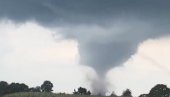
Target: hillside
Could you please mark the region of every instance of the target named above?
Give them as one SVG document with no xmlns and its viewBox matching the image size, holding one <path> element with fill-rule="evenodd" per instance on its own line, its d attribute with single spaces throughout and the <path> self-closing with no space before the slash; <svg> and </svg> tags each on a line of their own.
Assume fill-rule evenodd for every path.
<svg viewBox="0 0 170 97">
<path fill-rule="evenodd" d="M 31 92 L 25 92 L 21 93 L 16 93 L 3 96 L 4 97 L 102 97 L 100 96 L 94 96 L 90 95 L 92 96 L 82 95 L 77 95 L 65 94 L 61 94 L 49 93 L 45 93 Z"/>
</svg>

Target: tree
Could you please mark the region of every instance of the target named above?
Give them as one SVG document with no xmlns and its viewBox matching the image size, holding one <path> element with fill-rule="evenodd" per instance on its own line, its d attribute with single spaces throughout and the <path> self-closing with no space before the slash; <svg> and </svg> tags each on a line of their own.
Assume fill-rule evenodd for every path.
<svg viewBox="0 0 170 97">
<path fill-rule="evenodd" d="M 79 94 L 77 90 L 76 92 L 75 88 L 73 94 L 77 95 L 78 94 Z"/>
<path fill-rule="evenodd" d="M 132 97 L 131 90 L 130 89 L 126 89 L 122 94 L 122 96 L 128 97 Z"/>
<path fill-rule="evenodd" d="M 26 92 L 30 89 L 29 88 L 26 84 L 23 83 L 19 84 L 18 88 L 19 86 L 19 91 L 22 92 Z"/>
<path fill-rule="evenodd" d="M 0 96 L 4 95 L 8 92 L 6 92 L 8 87 L 8 83 L 4 81 L 1 81 L 0 84 Z"/>
<path fill-rule="evenodd" d="M 28 90 L 31 92 L 41 92 L 41 87 L 39 86 L 35 87 L 33 87 Z"/>
<path fill-rule="evenodd" d="M 78 91 L 82 96 L 82 94 L 86 94 L 87 93 L 87 89 L 85 88 L 80 87 L 79 86 Z"/>
<path fill-rule="evenodd" d="M 118 97 L 114 91 L 113 91 L 110 96 L 114 97 Z"/>
<path fill-rule="evenodd" d="M 148 94 L 142 94 L 138 97 L 149 97 Z"/>
<path fill-rule="evenodd" d="M 91 95 L 91 92 L 89 91 L 87 91 L 86 95 Z"/>
<path fill-rule="evenodd" d="M 88 95 L 91 95 L 91 92 L 89 91 L 86 90 L 88 89 L 81 87 L 79 87 L 77 92 L 74 88 L 74 90 L 73 94 Z"/>
<path fill-rule="evenodd" d="M 10 93 L 23 92 L 27 92 L 29 89 L 30 88 L 26 85 L 22 83 L 23 84 L 17 83 L 11 83 L 8 87 L 8 91 L 6 92 Z"/>
<path fill-rule="evenodd" d="M 166 85 L 162 84 L 158 84 L 152 88 L 149 93 L 149 97 L 170 97 L 170 90 Z"/>
<path fill-rule="evenodd" d="M 53 90 L 52 91 L 53 85 L 50 81 L 44 81 L 44 82 L 41 86 L 42 93 L 43 92 L 52 92 Z"/>
</svg>

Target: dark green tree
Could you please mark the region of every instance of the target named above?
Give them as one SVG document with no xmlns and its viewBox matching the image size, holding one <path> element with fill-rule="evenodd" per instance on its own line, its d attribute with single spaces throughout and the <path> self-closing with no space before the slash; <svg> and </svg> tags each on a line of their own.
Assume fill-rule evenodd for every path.
<svg viewBox="0 0 170 97">
<path fill-rule="evenodd" d="M 142 94 L 138 97 L 149 97 L 149 95 L 147 94 Z"/>
<path fill-rule="evenodd" d="M 41 88 L 42 87 L 39 86 L 35 87 L 29 88 L 29 91 L 32 92 L 41 92 Z"/>
<path fill-rule="evenodd" d="M 22 83 L 23 84 L 17 83 L 11 83 L 8 87 L 7 93 L 11 93 L 20 92 L 27 92 L 29 89 L 30 88 L 26 85 Z"/>
<path fill-rule="evenodd" d="M 53 85 L 50 81 L 44 81 L 44 82 L 41 86 L 42 93 L 43 92 L 52 92 L 53 90 L 52 91 Z"/>
<path fill-rule="evenodd" d="M 122 96 L 125 97 L 132 97 L 132 94 L 130 89 L 125 89 L 127 90 L 123 91 Z"/>
<path fill-rule="evenodd" d="M 87 93 L 87 89 L 85 88 L 79 87 L 78 89 L 78 93 L 82 95 L 83 93 L 85 95 Z"/>
<path fill-rule="evenodd" d="M 8 83 L 4 81 L 1 81 L 0 84 L 0 96 L 5 95 L 7 92 L 8 87 Z"/>
<path fill-rule="evenodd" d="M 162 84 L 158 84 L 152 88 L 149 93 L 149 97 L 170 97 L 170 90 L 166 85 Z"/>
<path fill-rule="evenodd" d="M 86 95 L 91 95 L 91 92 L 89 91 L 87 91 Z"/>
<path fill-rule="evenodd" d="M 80 86 L 76 92 L 75 88 L 73 94 L 88 95 L 91 95 L 91 92 L 89 91 L 86 90 L 88 89 L 81 87 Z"/>
</svg>

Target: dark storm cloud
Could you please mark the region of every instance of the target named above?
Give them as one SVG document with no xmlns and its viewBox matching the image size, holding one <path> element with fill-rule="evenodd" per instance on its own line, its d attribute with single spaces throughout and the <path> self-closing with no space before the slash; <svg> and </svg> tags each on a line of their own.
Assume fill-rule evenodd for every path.
<svg viewBox="0 0 170 97">
<path fill-rule="evenodd" d="M 130 0 L 1 0 L 0 3 L 0 12 L 1 16 L 3 16 L 19 21 L 24 21 L 28 19 L 34 19 L 40 22 L 51 24 L 49 23 L 55 23 L 59 24 L 64 22 L 69 23 L 99 23 L 103 23 L 107 24 L 110 20 L 112 20 L 117 17 L 138 16 L 139 18 L 148 19 L 148 20 L 153 19 L 157 19 L 161 17 L 168 18 L 170 14 L 169 13 L 169 2 L 168 0 L 164 0 L 164 3 L 160 0 Z"/>
<path fill-rule="evenodd" d="M 139 43 L 149 38 L 155 38 L 167 35 L 170 33 L 170 1 L 168 0 L 106 0 L 0 0 L 0 16 L 2 19 L 5 18 L 21 23 L 27 21 L 34 20 L 40 24 L 45 26 L 54 27 L 59 26 L 64 29 L 62 33 L 63 37 L 68 39 L 69 38 L 77 40 L 79 44 L 80 62 L 85 65 L 88 65 L 94 68 L 99 75 L 103 77 L 107 71 L 113 67 L 119 66 L 125 61 L 133 54 L 134 54 Z"/>
</svg>

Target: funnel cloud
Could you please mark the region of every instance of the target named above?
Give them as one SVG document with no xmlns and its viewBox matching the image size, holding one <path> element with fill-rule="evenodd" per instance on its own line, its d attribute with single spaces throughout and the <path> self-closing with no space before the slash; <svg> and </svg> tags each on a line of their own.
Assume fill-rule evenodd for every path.
<svg viewBox="0 0 170 97">
<path fill-rule="evenodd" d="M 105 81 L 100 79 L 105 78 L 106 73 L 112 68 L 116 67 L 121 65 L 136 52 L 137 47 L 139 43 L 149 38 L 156 38 L 165 36 L 170 34 L 170 18 L 170 7 L 169 5 L 170 1 L 166 0 L 163 2 L 160 0 L 112 0 L 11 0 L 0 0 L 0 15 L 1 19 L 9 19 L 13 21 L 18 23 L 22 23 L 28 21 L 35 21 L 40 24 L 52 28 L 59 27 L 62 29 L 60 34 L 66 39 L 72 39 L 77 41 L 79 50 L 80 58 L 80 63 L 91 67 L 95 70 L 98 75 L 99 79 L 92 84 L 93 92 L 104 94 L 106 93 L 106 89 L 100 90 L 96 90 L 99 88 L 106 88 Z"/>
</svg>

